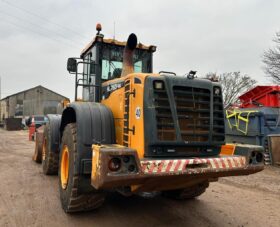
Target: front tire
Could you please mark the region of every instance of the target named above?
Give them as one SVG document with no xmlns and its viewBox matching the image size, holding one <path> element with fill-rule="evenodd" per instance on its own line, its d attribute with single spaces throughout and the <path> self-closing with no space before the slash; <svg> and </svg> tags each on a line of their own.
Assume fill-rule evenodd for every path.
<svg viewBox="0 0 280 227">
<path fill-rule="evenodd" d="M 192 186 L 184 189 L 173 190 L 165 191 L 162 192 L 162 195 L 169 198 L 177 200 L 181 200 L 194 199 L 194 198 L 199 196 L 205 192 L 207 187 L 209 186 L 209 182 L 207 181 Z"/>
<path fill-rule="evenodd" d="M 61 145 L 61 149 L 59 161 L 59 169 L 58 173 L 59 177 L 59 184 L 60 198 L 62 207 L 66 213 L 82 211 L 91 210 L 95 209 L 101 206 L 105 199 L 105 195 L 101 192 L 94 190 L 91 192 L 84 194 L 80 194 L 78 191 L 78 184 L 80 176 L 74 173 L 74 167 L 77 162 L 78 164 L 77 153 L 77 131 L 75 123 L 69 123 L 65 128 L 63 134 Z"/>
</svg>

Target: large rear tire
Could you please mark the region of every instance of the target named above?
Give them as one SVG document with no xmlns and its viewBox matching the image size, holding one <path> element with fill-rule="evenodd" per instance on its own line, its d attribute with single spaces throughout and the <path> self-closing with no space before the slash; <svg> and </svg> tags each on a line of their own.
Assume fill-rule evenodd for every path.
<svg viewBox="0 0 280 227">
<path fill-rule="evenodd" d="M 75 123 L 69 123 L 65 128 L 63 134 L 61 145 L 61 149 L 59 161 L 59 169 L 58 173 L 59 177 L 59 184 L 60 198 L 62 207 L 66 213 L 82 211 L 91 210 L 95 209 L 101 206 L 105 199 L 105 194 L 101 192 L 94 190 L 88 193 L 84 194 L 79 193 L 78 189 L 79 175 L 74 173 L 74 168 L 78 161 L 77 156 L 77 131 Z"/>
<path fill-rule="evenodd" d="M 184 189 L 173 190 L 167 191 L 163 191 L 162 194 L 164 196 L 173 199 L 177 200 L 181 200 L 194 199 L 194 198 L 199 196 L 205 192 L 207 187 L 209 186 L 209 182 L 207 181 L 192 186 Z"/>
<path fill-rule="evenodd" d="M 44 136 L 43 138 L 43 133 L 41 132 L 36 132 L 35 149 L 34 154 L 32 158 L 36 163 L 42 163 L 42 154 L 43 140 Z"/>
<path fill-rule="evenodd" d="M 51 133 L 50 126 L 51 125 L 47 124 L 44 129 L 43 143 L 42 150 L 42 161 L 43 173 L 47 175 L 56 175 L 58 172 L 58 167 L 59 155 L 57 151 L 55 151 L 51 150 L 52 146 L 51 141 Z"/>
</svg>

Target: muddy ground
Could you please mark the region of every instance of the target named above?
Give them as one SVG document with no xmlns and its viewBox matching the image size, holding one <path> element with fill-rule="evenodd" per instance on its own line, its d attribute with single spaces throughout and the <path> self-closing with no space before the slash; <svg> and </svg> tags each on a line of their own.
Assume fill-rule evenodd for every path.
<svg viewBox="0 0 280 227">
<path fill-rule="evenodd" d="M 225 178 L 211 184 L 205 193 L 198 198 L 190 201 L 175 201 L 157 196 L 153 198 L 145 198 L 138 196 L 125 198 L 117 194 L 111 194 L 101 208 L 96 211 L 71 215 L 65 214 L 60 206 L 58 190 L 58 180 L 56 176 L 43 176 L 41 166 L 31 160 L 34 148 L 34 142 L 28 142 L 28 135 L 27 131 L 9 132 L 0 129 L 0 226 L 280 226 L 280 168 L 268 167 L 262 172 L 250 176 Z"/>
</svg>

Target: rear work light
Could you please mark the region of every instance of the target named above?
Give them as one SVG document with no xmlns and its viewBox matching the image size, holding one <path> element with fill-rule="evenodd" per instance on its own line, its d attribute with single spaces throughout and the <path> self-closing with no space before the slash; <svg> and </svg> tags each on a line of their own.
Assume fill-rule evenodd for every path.
<svg viewBox="0 0 280 227">
<path fill-rule="evenodd" d="M 219 87 L 215 87 L 214 90 L 214 94 L 216 95 L 220 95 L 221 93 L 221 89 Z"/>
<path fill-rule="evenodd" d="M 163 81 L 154 81 L 154 85 L 153 83 L 154 87 L 154 89 L 157 90 L 163 90 L 164 89 L 164 85 Z"/>
</svg>

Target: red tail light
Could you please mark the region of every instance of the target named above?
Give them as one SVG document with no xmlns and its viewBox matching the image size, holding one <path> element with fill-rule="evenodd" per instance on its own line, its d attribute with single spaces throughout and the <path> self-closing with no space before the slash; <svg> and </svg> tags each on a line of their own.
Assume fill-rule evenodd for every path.
<svg viewBox="0 0 280 227">
<path fill-rule="evenodd" d="M 108 166 L 109 170 L 114 171 L 118 171 L 121 167 L 121 160 L 118 158 L 113 158 L 109 160 Z"/>
</svg>

